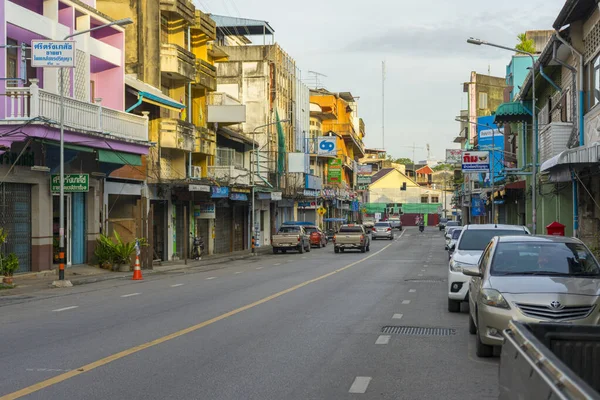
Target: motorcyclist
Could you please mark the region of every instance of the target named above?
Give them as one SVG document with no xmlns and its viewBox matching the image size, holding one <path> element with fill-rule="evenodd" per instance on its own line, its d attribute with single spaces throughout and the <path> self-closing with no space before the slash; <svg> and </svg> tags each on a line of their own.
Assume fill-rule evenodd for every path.
<svg viewBox="0 0 600 400">
<path fill-rule="evenodd" d="M 425 217 L 421 216 L 419 218 L 418 224 L 420 232 L 423 232 L 424 230 L 424 218 Z"/>
</svg>

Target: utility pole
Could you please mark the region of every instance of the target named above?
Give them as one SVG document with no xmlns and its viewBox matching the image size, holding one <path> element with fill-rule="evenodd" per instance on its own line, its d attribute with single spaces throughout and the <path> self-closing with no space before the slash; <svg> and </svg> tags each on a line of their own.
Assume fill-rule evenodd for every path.
<svg viewBox="0 0 600 400">
<path fill-rule="evenodd" d="M 382 61 L 382 149 L 386 150 L 385 149 L 385 90 L 386 70 L 386 66 L 385 61 Z"/>
</svg>

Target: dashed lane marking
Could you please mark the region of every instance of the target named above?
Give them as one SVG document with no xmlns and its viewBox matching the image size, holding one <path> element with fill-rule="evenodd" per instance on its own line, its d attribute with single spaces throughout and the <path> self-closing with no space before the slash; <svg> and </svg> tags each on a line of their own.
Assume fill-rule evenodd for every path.
<svg viewBox="0 0 600 400">
<path fill-rule="evenodd" d="M 183 283 L 180 283 L 171 285 L 169 286 L 173 287 L 179 287 L 184 285 Z"/>
<path fill-rule="evenodd" d="M 218 278 L 216 277 L 208 277 L 204 280 L 212 280 Z"/>
<path fill-rule="evenodd" d="M 411 289 L 410 288 L 409 293 L 415 293 L 416 291 L 416 289 Z"/>
<path fill-rule="evenodd" d="M 358 393 L 362 394 L 365 393 L 372 379 L 371 377 L 363 377 L 357 376 L 349 389 L 349 393 Z"/>
<path fill-rule="evenodd" d="M 121 295 L 120 297 L 124 298 L 136 296 L 142 294 L 140 293 L 131 293 L 129 294 Z"/>
<path fill-rule="evenodd" d="M 80 306 L 69 306 L 67 307 L 61 308 L 53 310 L 51 311 L 56 312 L 60 312 L 69 310 L 78 308 Z"/>
<path fill-rule="evenodd" d="M 394 313 L 392 319 L 402 319 L 403 315 L 404 314 L 396 313 L 395 315 Z"/>
<path fill-rule="evenodd" d="M 402 304 L 407 305 L 405 304 L 410 304 L 411 300 L 404 300 L 403 299 Z"/>
<path fill-rule="evenodd" d="M 389 335 L 380 335 L 377 339 L 375 343 L 377 345 L 387 345 L 389 342 L 391 338 L 391 336 Z"/>
</svg>

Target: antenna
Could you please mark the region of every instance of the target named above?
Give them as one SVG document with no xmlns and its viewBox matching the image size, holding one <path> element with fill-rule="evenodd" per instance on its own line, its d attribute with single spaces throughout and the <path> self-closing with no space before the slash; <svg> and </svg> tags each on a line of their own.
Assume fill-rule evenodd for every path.
<svg viewBox="0 0 600 400">
<path fill-rule="evenodd" d="M 321 82 L 319 77 L 327 77 L 327 75 L 314 71 L 310 70 L 309 69 L 308 74 L 312 74 L 315 82 L 315 89 L 318 89 L 320 85 L 321 87 Z"/>
<path fill-rule="evenodd" d="M 385 151 L 385 90 L 386 70 L 386 65 L 385 61 L 382 61 L 382 147 Z"/>
<path fill-rule="evenodd" d="M 426 144 L 427 156 L 427 161 L 429 161 L 431 159 L 430 154 L 430 145 L 428 144 Z"/>
</svg>

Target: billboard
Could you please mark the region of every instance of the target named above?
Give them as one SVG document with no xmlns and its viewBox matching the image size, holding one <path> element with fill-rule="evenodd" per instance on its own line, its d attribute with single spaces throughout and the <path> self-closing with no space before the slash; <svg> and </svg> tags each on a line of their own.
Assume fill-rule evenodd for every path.
<svg viewBox="0 0 600 400">
<path fill-rule="evenodd" d="M 462 169 L 463 173 L 468 172 L 489 172 L 490 164 L 490 153 L 487 151 L 462 151 Z"/>
<path fill-rule="evenodd" d="M 446 163 L 449 164 L 456 165 L 460 165 L 462 162 L 462 150 L 460 149 L 446 149 Z"/>
<path fill-rule="evenodd" d="M 338 137 L 334 136 L 326 137 L 318 137 L 318 155 L 327 156 L 337 156 L 337 138 Z"/>
<path fill-rule="evenodd" d="M 341 183 L 342 179 L 342 159 L 330 159 L 328 163 L 328 183 Z"/>
<path fill-rule="evenodd" d="M 478 142 L 479 150 L 486 150 L 490 152 L 490 173 L 484 174 L 479 179 L 488 187 L 491 183 L 491 173 L 493 170 L 494 182 L 503 181 L 505 172 L 504 169 L 504 130 L 493 123 L 494 116 L 485 116 L 483 117 L 478 117 Z"/>
<path fill-rule="evenodd" d="M 361 175 L 368 175 L 372 174 L 372 165 L 370 164 L 367 164 L 363 165 L 358 165 L 358 174 Z"/>
<path fill-rule="evenodd" d="M 307 168 L 310 165 L 308 159 L 309 156 L 307 154 L 298 152 L 292 152 L 288 154 L 288 171 L 286 172 L 293 173 L 308 173 Z"/>
</svg>

